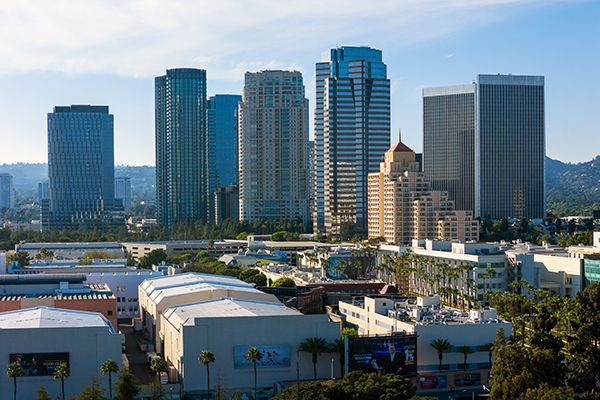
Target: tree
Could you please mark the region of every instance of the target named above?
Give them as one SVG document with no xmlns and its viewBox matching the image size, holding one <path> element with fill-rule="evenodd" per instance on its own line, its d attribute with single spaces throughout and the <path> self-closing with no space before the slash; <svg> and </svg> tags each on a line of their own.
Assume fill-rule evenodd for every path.
<svg viewBox="0 0 600 400">
<path fill-rule="evenodd" d="M 162 372 L 166 372 L 168 368 L 168 365 L 166 361 L 163 357 L 157 357 L 152 360 L 151 367 L 152 371 L 153 371 L 158 374 L 157 375 L 157 379 L 159 383 L 160 381 L 160 373 Z"/>
<path fill-rule="evenodd" d="M 20 377 L 24 376 L 24 371 L 20 364 L 15 362 L 14 362 L 10 364 L 9 364 L 6 371 L 9 379 L 11 378 L 13 379 L 14 387 L 14 400 L 17 400 L 17 378 Z"/>
<path fill-rule="evenodd" d="M 255 397 L 257 393 L 257 361 L 261 361 L 263 357 L 263 353 L 255 347 L 253 347 L 246 352 L 244 356 L 247 361 L 253 363 L 255 379 Z"/>
<path fill-rule="evenodd" d="M 284 287 L 295 288 L 296 286 L 294 280 L 290 278 L 286 277 L 283 277 L 276 279 L 271 286 L 272 287 Z"/>
<path fill-rule="evenodd" d="M 458 352 L 459 352 L 464 355 L 464 370 L 466 371 L 468 368 L 467 359 L 468 355 L 475 353 L 474 352 L 474 351 L 470 346 L 466 345 L 458 348 Z"/>
<path fill-rule="evenodd" d="M 7 263 L 10 263 L 14 261 L 18 262 L 18 267 L 22 268 L 29 265 L 32 258 L 30 257 L 28 253 L 24 251 L 23 251 L 18 252 L 18 253 L 10 255 L 6 258 Z"/>
<path fill-rule="evenodd" d="M 211 351 L 207 350 L 203 350 L 198 360 L 202 365 L 203 363 L 206 367 L 207 373 L 207 392 L 210 398 L 210 381 L 209 364 L 215 362 L 215 357 L 214 355 Z"/>
<path fill-rule="evenodd" d="M 100 386 L 102 380 L 98 377 L 93 377 L 88 385 L 84 387 L 80 394 L 75 397 L 76 400 L 106 400 L 107 398 L 103 394 L 106 390 Z"/>
<path fill-rule="evenodd" d="M 116 395 L 115 396 L 115 400 L 132 400 L 140 393 L 141 389 L 137 384 L 137 380 L 136 379 L 129 368 L 125 367 L 126 368 L 121 369 L 117 377 L 117 380 L 114 386 Z"/>
<path fill-rule="evenodd" d="M 167 259 L 167 254 L 165 250 L 161 249 L 155 249 L 150 252 L 146 255 L 140 258 L 139 259 L 139 264 L 140 268 L 146 269 L 150 269 L 154 265 L 159 264 Z"/>
<path fill-rule="evenodd" d="M 64 381 L 64 380 L 69 378 L 71 375 L 70 370 L 67 366 L 66 364 L 62 364 L 56 368 L 54 372 L 54 380 L 59 380 L 61 381 L 62 393 L 62 399 L 65 400 Z"/>
<path fill-rule="evenodd" d="M 439 372 L 442 372 L 442 366 L 443 354 L 444 352 L 448 352 L 452 347 L 452 345 L 448 340 L 444 339 L 436 339 L 431 342 L 430 345 L 432 347 L 438 352 L 439 364 Z"/>
<path fill-rule="evenodd" d="M 37 393 L 36 400 L 52 400 L 52 398 L 49 393 L 46 389 L 45 386 L 40 386 L 42 387 L 38 388 Z"/>
<path fill-rule="evenodd" d="M 107 373 L 109 376 L 109 398 L 112 398 L 112 373 L 116 373 L 119 371 L 119 367 L 117 363 L 111 359 L 109 359 L 101 365 L 101 372 L 104 377 Z"/>
<path fill-rule="evenodd" d="M 144 397 L 144 399 L 151 400 L 165 400 L 166 398 L 166 392 L 163 386 L 163 385 L 158 382 L 151 382 L 148 386 L 148 390 L 147 394 L 149 394 L 149 396 L 148 397 Z"/>
<path fill-rule="evenodd" d="M 325 339 L 321 338 L 307 338 L 301 343 L 299 347 L 299 351 L 310 353 L 312 354 L 312 358 L 314 374 L 314 380 L 317 380 L 317 371 L 316 367 L 317 361 L 317 356 L 325 352 L 335 351 L 332 346 Z"/>
<path fill-rule="evenodd" d="M 494 344 L 490 342 L 491 343 L 487 343 L 482 346 L 484 351 L 488 351 L 488 368 L 491 369 L 492 367 L 492 355 L 494 348 Z"/>
</svg>

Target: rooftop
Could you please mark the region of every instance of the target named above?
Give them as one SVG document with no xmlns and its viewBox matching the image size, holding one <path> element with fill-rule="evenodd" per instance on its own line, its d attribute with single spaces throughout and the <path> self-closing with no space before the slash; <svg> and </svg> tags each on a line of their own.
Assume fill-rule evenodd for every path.
<svg viewBox="0 0 600 400">
<path fill-rule="evenodd" d="M 37 307 L 28 309 L 11 311 L 0 314 L 0 329 L 20 329 L 43 328 L 58 328 L 71 327 L 75 328 L 88 327 L 107 327 L 111 333 L 115 333 L 113 326 L 102 314 L 98 313 L 82 311 L 51 308 L 43 306 Z"/>
</svg>

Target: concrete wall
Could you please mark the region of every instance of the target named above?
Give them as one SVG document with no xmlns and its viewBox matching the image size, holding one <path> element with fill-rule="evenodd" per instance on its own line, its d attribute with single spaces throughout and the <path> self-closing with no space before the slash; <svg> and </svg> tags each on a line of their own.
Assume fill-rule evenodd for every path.
<svg viewBox="0 0 600 400">
<path fill-rule="evenodd" d="M 291 348 L 291 362 L 289 367 L 258 368 L 258 387 L 273 387 L 276 381 L 296 380 L 297 347 L 307 338 L 321 337 L 331 343 L 340 338 L 340 324 L 335 322 L 328 322 L 327 315 L 299 315 L 293 316 L 210 318 L 196 319 L 196 326 L 175 327 L 164 321 L 165 341 L 165 358 L 183 374 L 184 391 L 206 391 L 206 367 L 198 362 L 198 358 L 203 350 L 209 350 L 214 353 L 216 362 L 210 365 L 212 387 L 216 381 L 218 371 L 227 385 L 227 389 L 235 389 L 250 393 L 254 386 L 254 368 L 242 369 L 234 369 L 234 346 L 282 345 L 289 344 Z M 335 353 L 324 353 L 317 358 L 317 375 L 319 379 L 331 378 L 331 360 L 333 359 L 335 377 L 340 377 L 339 355 Z M 313 379 L 313 367 L 311 354 L 300 352 L 300 380 Z M 185 353 L 185 362 L 181 368 L 181 358 Z"/>
<path fill-rule="evenodd" d="M 122 369 L 121 344 L 121 335 L 109 333 L 108 328 L 76 327 L 78 328 L 54 328 L 46 329 L 42 328 L 22 329 L 0 329 L 0 358 L 8 365 L 10 354 L 29 353 L 69 353 L 69 365 L 72 376 L 65 380 L 65 391 L 66 397 L 79 394 L 85 385 L 89 384 L 92 377 L 101 376 L 100 365 L 109 359 L 116 361 Z M 54 380 L 52 376 L 18 377 L 18 399 L 34 399 L 38 388 L 43 385 L 54 399 L 61 394 L 61 381 Z M 4 372 L 0 377 L 0 399 L 12 399 L 14 389 L 13 382 Z M 103 380 L 103 387 L 108 388 L 108 375 Z M 113 384 L 116 378 L 113 374 Z"/>
</svg>

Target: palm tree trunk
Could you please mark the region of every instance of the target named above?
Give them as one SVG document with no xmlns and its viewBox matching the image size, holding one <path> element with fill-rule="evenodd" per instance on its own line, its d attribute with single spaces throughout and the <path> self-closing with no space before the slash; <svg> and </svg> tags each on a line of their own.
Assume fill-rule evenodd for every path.
<svg viewBox="0 0 600 400">
<path fill-rule="evenodd" d="M 439 353 L 439 371 L 441 374 L 442 370 L 442 361 L 443 357 L 442 353 Z"/>
<path fill-rule="evenodd" d="M 313 360 L 314 377 L 315 382 L 317 379 L 317 371 L 316 367 L 317 361 L 317 354 L 315 353 L 313 353 L 312 362 Z"/>
<path fill-rule="evenodd" d="M 112 373 L 109 372 L 109 394 L 111 400 L 112 398 L 112 386 L 111 377 Z"/>
<path fill-rule="evenodd" d="M 62 394 L 62 400 L 65 400 L 64 382 L 64 377 L 62 380 L 61 378 Z"/>
<path fill-rule="evenodd" d="M 207 371 L 207 392 L 210 399 L 210 386 L 209 369 L 208 364 L 206 365 Z"/>
<path fill-rule="evenodd" d="M 254 367 L 255 383 L 255 400 L 257 397 L 257 373 L 256 360 L 254 360 Z"/>
<path fill-rule="evenodd" d="M 17 380 L 16 376 L 13 377 L 14 381 L 14 400 L 17 400 Z"/>
</svg>

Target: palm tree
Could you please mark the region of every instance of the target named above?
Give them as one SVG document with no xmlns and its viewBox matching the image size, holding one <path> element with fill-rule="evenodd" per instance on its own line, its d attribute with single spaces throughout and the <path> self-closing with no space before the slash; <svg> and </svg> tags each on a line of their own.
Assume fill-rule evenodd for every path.
<svg viewBox="0 0 600 400">
<path fill-rule="evenodd" d="M 119 367 L 117 363 L 111 359 L 108 359 L 107 361 L 102 364 L 101 365 L 101 372 L 104 377 L 108 372 L 109 378 L 109 398 L 112 398 L 112 373 L 116 373 L 119 371 Z"/>
<path fill-rule="evenodd" d="M 314 374 L 314 380 L 317 381 L 317 371 L 316 367 L 317 361 L 317 355 L 320 355 L 325 352 L 330 352 L 333 350 L 331 345 L 323 338 L 308 338 L 299 345 L 299 351 L 307 352 L 312 354 L 312 358 Z"/>
<path fill-rule="evenodd" d="M 209 364 L 215 362 L 215 358 L 214 354 L 210 351 L 208 350 L 204 350 L 198 359 L 200 363 L 205 365 L 206 366 L 207 374 L 207 392 L 210 398 L 210 389 L 209 368 Z"/>
<path fill-rule="evenodd" d="M 255 347 L 254 347 L 246 351 L 244 356 L 245 358 L 248 362 L 252 362 L 254 367 L 255 383 L 255 399 L 257 395 L 257 361 L 260 361 L 263 357 L 263 353 Z"/>
<path fill-rule="evenodd" d="M 439 372 L 442 372 L 442 366 L 443 354 L 444 352 L 448 352 L 452 347 L 452 345 L 448 340 L 444 339 L 436 339 L 431 342 L 430 345 L 432 347 L 438 352 L 439 358 Z"/>
<path fill-rule="evenodd" d="M 467 360 L 468 355 L 474 353 L 473 349 L 471 349 L 471 347 L 467 345 L 466 345 L 458 348 L 458 352 L 462 353 L 464 356 L 464 370 L 466 371 L 468 367 Z"/>
<path fill-rule="evenodd" d="M 162 372 L 166 372 L 168 368 L 168 365 L 166 361 L 163 357 L 157 357 L 152 360 L 151 364 L 151 368 L 156 374 L 157 372 L 157 379 L 159 383 L 160 381 L 160 373 Z"/>
<path fill-rule="evenodd" d="M 489 359 L 488 366 L 490 370 L 492 366 L 492 353 L 494 349 L 494 343 L 487 343 L 483 345 L 482 348 L 484 351 L 488 351 L 488 355 Z"/>
<path fill-rule="evenodd" d="M 66 379 L 70 377 L 71 375 L 70 370 L 67 366 L 66 364 L 62 364 L 54 370 L 54 380 L 61 380 L 62 394 L 62 399 L 65 400 L 64 381 Z"/>
<path fill-rule="evenodd" d="M 12 378 L 14 383 L 14 400 L 18 399 L 17 398 L 17 377 L 21 377 L 24 376 L 24 371 L 19 363 L 14 362 L 10 364 L 9 364 L 6 370 L 8 378 Z"/>
</svg>

